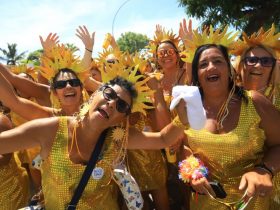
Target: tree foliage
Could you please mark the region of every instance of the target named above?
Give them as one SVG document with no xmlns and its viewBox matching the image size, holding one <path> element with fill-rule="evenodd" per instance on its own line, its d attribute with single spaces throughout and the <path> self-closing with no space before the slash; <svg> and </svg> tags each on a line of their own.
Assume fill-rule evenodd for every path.
<svg viewBox="0 0 280 210">
<path fill-rule="evenodd" d="M 145 35 L 138 33 L 131 32 L 127 32 L 123 34 L 121 34 L 121 36 L 117 41 L 118 46 L 119 46 L 121 51 L 128 51 L 131 53 L 133 53 L 140 50 L 145 48 L 147 45 L 149 41 L 148 37 Z"/>
<path fill-rule="evenodd" d="M 279 31 L 280 21 L 280 0 L 225 0 L 218 0 L 214 1 L 208 0 L 179 0 L 179 6 L 186 7 L 186 12 L 189 16 L 198 18 L 203 21 L 203 25 L 224 26 L 228 24 L 234 27 L 239 30 L 242 30 L 249 34 L 257 31 L 261 26 L 268 30 L 274 22 Z"/>
<path fill-rule="evenodd" d="M 12 44 L 7 43 L 8 48 L 7 50 L 5 49 L 0 48 L 1 53 L 2 51 L 3 56 L 0 56 L 0 59 L 6 61 L 6 64 L 9 65 L 15 65 L 21 60 L 24 58 L 26 52 L 21 52 L 23 53 L 18 54 L 17 49 L 17 44 L 14 43 Z"/>
</svg>

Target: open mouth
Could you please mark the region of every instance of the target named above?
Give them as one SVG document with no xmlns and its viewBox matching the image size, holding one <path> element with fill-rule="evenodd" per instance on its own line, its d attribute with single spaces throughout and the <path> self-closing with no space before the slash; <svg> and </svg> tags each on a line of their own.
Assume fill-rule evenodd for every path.
<svg viewBox="0 0 280 210">
<path fill-rule="evenodd" d="M 261 74 L 263 73 L 256 71 L 252 71 L 254 72 L 250 72 L 250 75 L 259 76 L 263 75 Z"/>
<path fill-rule="evenodd" d="M 214 82 L 218 80 L 219 79 L 219 75 L 215 74 L 207 76 L 207 81 L 212 82 Z"/>
<path fill-rule="evenodd" d="M 75 97 L 76 95 L 76 93 L 72 92 L 64 94 L 64 97 Z"/>
<path fill-rule="evenodd" d="M 108 113 L 104 110 L 100 108 L 97 108 L 97 110 L 100 114 L 100 115 L 106 119 L 109 119 L 109 117 Z"/>
</svg>

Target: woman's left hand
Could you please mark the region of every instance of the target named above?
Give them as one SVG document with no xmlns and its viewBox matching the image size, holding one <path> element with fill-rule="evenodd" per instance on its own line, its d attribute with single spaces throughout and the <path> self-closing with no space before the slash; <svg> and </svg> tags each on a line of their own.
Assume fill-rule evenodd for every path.
<svg viewBox="0 0 280 210">
<path fill-rule="evenodd" d="M 267 172 L 264 170 L 260 168 L 254 168 L 254 170 L 246 173 L 242 176 L 239 187 L 240 190 L 245 190 L 247 191 L 247 195 L 248 197 L 259 196 L 265 196 L 269 195 L 272 191 L 273 187 L 271 175 Z"/>
<path fill-rule="evenodd" d="M 87 49 L 92 51 L 94 44 L 95 37 L 95 33 L 94 31 L 91 35 L 89 32 L 87 28 L 85 27 L 87 26 L 79 26 L 78 30 L 77 28 L 76 30 L 76 34 L 82 41 L 86 49 Z"/>
</svg>

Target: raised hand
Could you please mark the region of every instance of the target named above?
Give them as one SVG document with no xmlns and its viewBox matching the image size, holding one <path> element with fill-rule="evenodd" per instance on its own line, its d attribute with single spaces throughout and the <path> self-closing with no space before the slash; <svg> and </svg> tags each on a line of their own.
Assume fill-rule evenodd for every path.
<svg viewBox="0 0 280 210">
<path fill-rule="evenodd" d="M 94 31 L 91 35 L 89 32 L 85 25 L 81 26 L 80 25 L 78 29 L 76 29 L 76 36 L 78 36 L 82 41 L 84 45 L 86 50 L 90 52 L 92 52 L 94 44 L 95 38 L 95 33 Z"/>
<path fill-rule="evenodd" d="M 188 23 L 188 26 L 186 20 L 187 19 L 183 19 L 182 23 L 181 21 L 180 23 L 179 32 L 179 36 L 182 40 L 184 43 L 186 39 L 191 40 L 192 40 L 192 20 L 190 19 Z"/>
<path fill-rule="evenodd" d="M 51 49 L 59 43 L 59 35 L 58 37 L 56 33 L 52 34 L 54 33 L 49 33 L 49 34 L 45 40 L 41 37 L 43 36 L 39 36 L 41 44 L 43 48 L 45 54 L 47 55 L 51 50 Z"/>
<path fill-rule="evenodd" d="M 156 28 L 155 32 L 156 36 L 157 36 L 162 33 L 164 29 L 161 25 L 157 24 L 156 23 Z"/>
</svg>

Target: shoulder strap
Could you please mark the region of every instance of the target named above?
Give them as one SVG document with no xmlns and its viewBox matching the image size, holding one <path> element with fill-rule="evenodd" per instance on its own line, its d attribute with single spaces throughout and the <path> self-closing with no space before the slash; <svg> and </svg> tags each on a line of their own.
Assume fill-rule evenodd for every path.
<svg viewBox="0 0 280 210">
<path fill-rule="evenodd" d="M 92 153 L 89 161 L 85 169 L 81 179 L 78 186 L 77 187 L 71 200 L 66 209 L 69 210 L 75 210 L 78 203 L 87 184 L 93 170 L 96 164 L 97 160 L 102 148 L 107 132 L 108 128 L 101 133 L 101 134 Z"/>
</svg>

